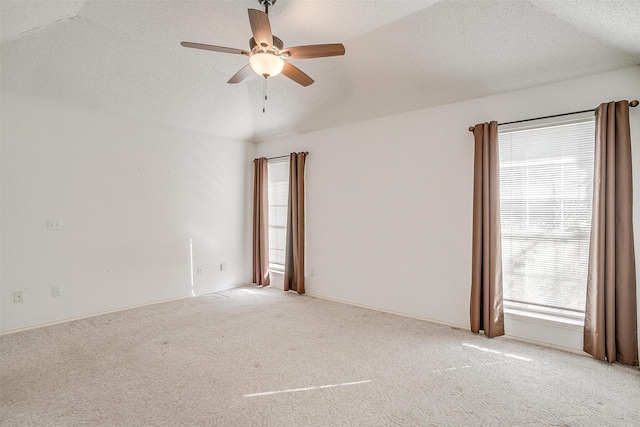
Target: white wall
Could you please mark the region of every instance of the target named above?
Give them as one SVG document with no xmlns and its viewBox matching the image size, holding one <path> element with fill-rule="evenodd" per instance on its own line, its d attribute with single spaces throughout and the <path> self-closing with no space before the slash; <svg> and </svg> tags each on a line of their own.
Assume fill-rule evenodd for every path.
<svg viewBox="0 0 640 427">
<path fill-rule="evenodd" d="M 467 128 L 475 123 L 494 120 L 501 122 L 592 108 L 605 101 L 640 98 L 640 66 L 614 72 L 408 113 L 316 132 L 269 141 L 258 145 L 257 155 L 267 157 L 308 150 L 307 167 L 307 293 L 433 320 L 468 328 L 469 307 L 471 251 L 473 140 Z M 547 327 L 508 319 L 506 327 L 509 334 L 562 347 L 581 349 L 581 330 Z M 640 108 L 631 109 L 634 166 L 640 170 Z M 636 242 L 640 249 L 640 206 L 635 210 Z M 640 205 L 640 171 L 634 175 L 636 206 Z"/>
<path fill-rule="evenodd" d="M 1 99 L 2 223 L 0 330 L 7 331 L 168 299 L 218 290 L 250 282 L 250 221 L 251 161 L 256 150 L 253 144 L 141 122 L 62 104 L 2 93 Z M 47 219 L 62 219 L 63 230 L 47 231 Z M 190 239 L 193 243 L 193 266 L 202 268 L 202 275 L 195 272 L 191 283 Z M 13 303 L 13 292 L 24 291 L 24 303 Z M 52 297 L 52 286 L 61 286 L 62 297 Z M 220 263 L 226 263 L 228 269 L 220 271 Z"/>
</svg>

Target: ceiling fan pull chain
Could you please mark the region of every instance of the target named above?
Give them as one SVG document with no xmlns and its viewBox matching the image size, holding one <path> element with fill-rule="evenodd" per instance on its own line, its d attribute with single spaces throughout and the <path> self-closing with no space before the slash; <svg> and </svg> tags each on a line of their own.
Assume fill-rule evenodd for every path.
<svg viewBox="0 0 640 427">
<path fill-rule="evenodd" d="M 267 92 L 267 77 L 265 76 L 263 83 L 263 113 L 267 112 L 266 111 Z"/>
</svg>

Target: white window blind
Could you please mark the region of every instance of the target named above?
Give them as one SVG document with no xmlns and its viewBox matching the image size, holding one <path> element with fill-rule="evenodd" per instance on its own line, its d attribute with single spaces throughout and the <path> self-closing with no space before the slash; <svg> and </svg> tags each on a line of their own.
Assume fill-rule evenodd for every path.
<svg viewBox="0 0 640 427">
<path fill-rule="evenodd" d="M 595 122 L 592 117 L 578 121 L 517 130 L 499 130 L 500 182 L 504 300 L 519 307 L 547 309 L 580 313 L 584 312 L 592 203 L 594 156 Z"/>
<path fill-rule="evenodd" d="M 282 161 L 268 161 L 268 179 L 269 231 L 269 268 L 272 270 L 284 270 L 285 256 L 285 247 L 287 220 L 287 213 L 289 182 L 289 159 Z"/>
</svg>

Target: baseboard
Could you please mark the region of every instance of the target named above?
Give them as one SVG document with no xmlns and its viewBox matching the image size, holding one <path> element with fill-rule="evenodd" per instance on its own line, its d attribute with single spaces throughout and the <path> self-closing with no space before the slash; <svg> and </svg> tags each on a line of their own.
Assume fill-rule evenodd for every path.
<svg viewBox="0 0 640 427">
<path fill-rule="evenodd" d="M 172 298 L 134 305 L 106 311 L 44 323 L 16 329 L 0 332 L 0 336 L 23 332 L 89 318 L 137 308 L 203 295 L 214 292 L 218 292 L 250 285 L 251 284 L 244 283 L 213 291 L 201 292 L 195 295 L 190 294 Z M 304 295 L 311 297 L 335 302 L 385 313 L 420 320 L 464 330 L 468 330 L 468 325 L 462 325 L 410 314 L 388 310 L 379 307 L 356 303 L 353 302 L 306 292 Z M 511 335 L 505 335 L 504 338 L 510 339 L 531 344 L 554 349 L 584 356 L 587 356 L 587 354 L 573 348 L 565 347 Z"/>
<path fill-rule="evenodd" d="M 242 283 L 237 285 L 217 290 L 198 293 L 194 295 L 190 294 L 176 297 L 139 304 L 124 307 L 75 317 L 67 318 L 60 320 L 33 325 L 21 328 L 18 328 L 0 332 L 0 336 L 8 335 L 27 331 L 76 321 L 113 313 L 164 303 L 208 294 L 210 293 L 223 291 L 240 287 L 247 286 L 247 283 Z"/>
<path fill-rule="evenodd" d="M 446 322 L 429 318 L 388 310 L 379 307 L 360 304 L 316 294 L 306 292 L 305 294 L 312 297 L 331 301 L 358 307 L 386 313 L 414 319 L 420 320 L 464 330 L 469 330 L 469 326 Z M 563 351 L 585 356 L 587 356 L 587 354 L 573 348 L 565 347 L 543 342 L 511 335 L 503 335 L 504 338 L 522 342 Z"/>
<path fill-rule="evenodd" d="M 307 292 L 304 294 L 312 297 L 331 301 L 349 305 L 357 307 L 363 308 L 395 315 L 420 320 L 451 327 L 458 329 L 468 329 L 468 325 L 463 325 L 441 321 L 429 318 L 389 310 L 374 306 L 370 306 L 366 305 L 338 299 L 324 296 Z"/>
<path fill-rule="evenodd" d="M 578 350 L 574 348 L 566 347 L 561 346 L 526 338 L 510 335 L 504 335 L 505 338 L 521 342 L 523 342 L 539 346 L 553 349 L 571 353 L 583 356 L 590 356 L 586 353 Z"/>
</svg>

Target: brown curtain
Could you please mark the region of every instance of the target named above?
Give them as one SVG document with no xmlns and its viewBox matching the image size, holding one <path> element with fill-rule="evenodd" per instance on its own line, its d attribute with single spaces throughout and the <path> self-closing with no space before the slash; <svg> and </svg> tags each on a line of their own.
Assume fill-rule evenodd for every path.
<svg viewBox="0 0 640 427">
<path fill-rule="evenodd" d="M 477 124 L 474 128 L 475 151 L 474 162 L 473 228 L 472 247 L 472 277 L 470 309 L 471 331 L 477 334 L 481 329 L 488 338 L 504 335 L 503 295 L 502 281 L 502 262 L 500 220 L 498 144 L 498 125 L 495 120 L 490 123 Z"/>
<path fill-rule="evenodd" d="M 627 101 L 604 103 L 596 111 L 595 160 L 593 206 L 589 256 L 583 349 L 597 359 L 637 366 L 638 364 L 636 278 L 632 218 L 632 193 L 631 142 L 629 122 L 629 106 Z"/>
<path fill-rule="evenodd" d="M 254 160 L 254 187 L 253 210 L 253 283 L 264 286 L 268 286 L 270 282 L 269 270 L 268 213 L 268 179 L 267 158 L 259 158 Z"/>
<path fill-rule="evenodd" d="M 305 189 L 305 184 L 304 175 L 305 169 L 306 153 L 291 153 L 290 158 L 289 189 L 285 264 L 284 285 L 284 291 L 293 290 L 301 294 L 305 292 L 304 283 L 304 268 L 305 213 L 304 209 Z"/>
</svg>

